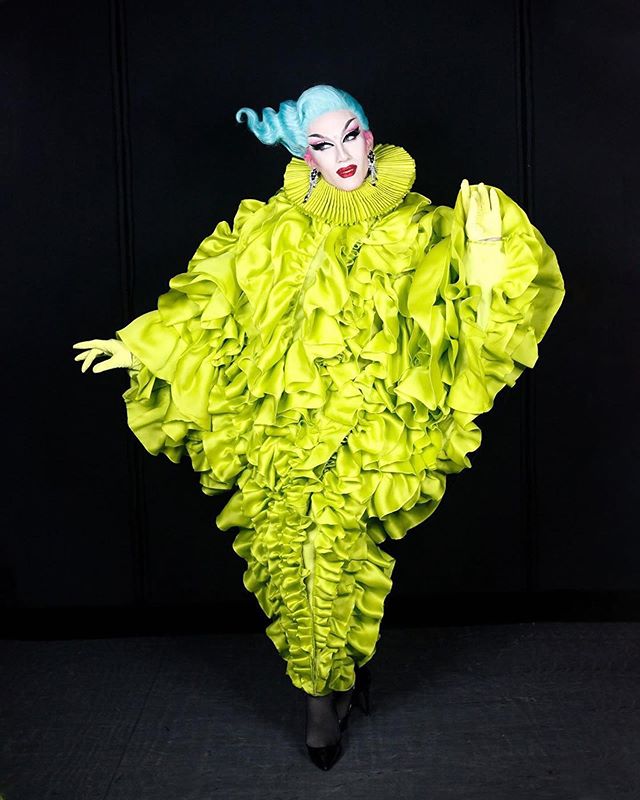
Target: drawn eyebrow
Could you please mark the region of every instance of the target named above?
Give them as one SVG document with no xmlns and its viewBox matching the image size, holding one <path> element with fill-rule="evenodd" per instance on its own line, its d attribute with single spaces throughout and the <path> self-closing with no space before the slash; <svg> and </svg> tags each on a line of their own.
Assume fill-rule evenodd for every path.
<svg viewBox="0 0 640 800">
<path fill-rule="evenodd" d="M 330 137 L 320 135 L 320 134 L 315 133 L 311 133 L 307 136 L 310 137 L 314 137 L 331 140 L 330 139 Z M 346 129 L 355 119 L 355 117 L 353 117 L 348 120 L 345 124 L 342 130 L 343 134 Z"/>
</svg>

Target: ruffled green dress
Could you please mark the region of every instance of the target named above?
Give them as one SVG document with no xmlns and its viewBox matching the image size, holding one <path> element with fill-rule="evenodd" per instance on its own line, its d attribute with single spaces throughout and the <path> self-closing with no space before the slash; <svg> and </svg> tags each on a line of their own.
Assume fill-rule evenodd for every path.
<svg viewBox="0 0 640 800">
<path fill-rule="evenodd" d="M 460 196 L 452 210 L 411 191 L 415 176 L 415 162 L 402 147 L 377 145 L 378 184 L 366 180 L 356 191 L 342 191 L 321 180 L 305 204 L 310 170 L 302 159 L 292 158 L 286 169 L 283 186 L 269 201 L 242 200 L 232 226 L 222 221 L 201 244 L 183 273 L 174 277 L 156 307 L 117 333 L 142 364 L 124 395 L 130 427 L 150 454 L 163 453 L 175 463 L 187 453 L 207 495 L 236 489 L 217 519 L 219 529 L 236 529 L 232 547 L 247 563 L 243 581 L 271 622 L 265 631 L 285 661 L 287 674 L 295 686 L 317 696 L 353 686 L 354 664 L 363 665 L 374 655 L 395 560 L 378 546 L 387 537 L 399 539 L 434 512 L 445 492 L 446 476 L 471 466 L 468 454 L 480 445 L 481 433 L 473 419 L 491 408 L 496 394 L 537 361 L 539 344 L 563 300 L 564 286 L 555 255 L 521 208 L 499 190 L 507 267 L 492 287 L 488 324 L 477 321 L 482 289 L 465 277 L 465 218 Z"/>
</svg>

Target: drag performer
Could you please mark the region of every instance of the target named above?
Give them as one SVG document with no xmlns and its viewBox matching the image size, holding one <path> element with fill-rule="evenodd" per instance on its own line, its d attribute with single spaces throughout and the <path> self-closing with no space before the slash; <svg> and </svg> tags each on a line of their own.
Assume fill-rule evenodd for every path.
<svg viewBox="0 0 640 800">
<path fill-rule="evenodd" d="M 364 109 L 349 93 L 321 84 L 272 110 L 239 109 L 237 115 L 264 144 L 285 146 L 292 155 L 281 186 L 269 200 L 244 199 L 231 225 L 221 221 L 152 309 L 118 331 L 115 339 L 77 342 L 83 372 L 97 359 L 93 372 L 126 367 L 131 383 L 124 395 L 129 426 L 150 454 L 164 453 L 174 463 L 187 454 L 206 494 L 235 490 L 216 520 L 220 530 L 234 529 L 233 550 L 247 562 L 244 583 L 271 622 L 265 631 L 284 660 L 291 683 L 306 693 L 306 743 L 313 762 L 328 770 L 341 754 L 341 736 L 356 698 L 367 712 L 370 670 L 395 560 L 379 546 L 386 538 L 399 539 L 432 514 L 443 498 L 447 476 L 471 466 L 468 454 L 479 447 L 482 436 L 474 418 L 491 409 L 496 394 L 537 362 L 539 345 L 562 301 L 565 287 L 554 253 L 518 205 L 497 188 L 463 180 L 454 207 L 439 206 L 413 190 L 415 162 L 402 147 L 375 143 Z"/>
</svg>

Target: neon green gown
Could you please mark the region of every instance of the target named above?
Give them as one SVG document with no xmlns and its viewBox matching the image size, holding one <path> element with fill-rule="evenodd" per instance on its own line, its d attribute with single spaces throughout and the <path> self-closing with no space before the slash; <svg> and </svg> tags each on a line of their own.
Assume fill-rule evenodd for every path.
<svg viewBox="0 0 640 800">
<path fill-rule="evenodd" d="M 342 191 L 321 180 L 305 205 L 310 170 L 302 159 L 293 158 L 286 168 L 283 187 L 267 202 L 242 200 L 232 226 L 222 221 L 200 245 L 184 273 L 176 276 L 154 310 L 134 320 L 117 334 L 142 363 L 124 396 L 130 427 L 151 454 L 163 453 L 175 463 L 187 452 L 206 494 L 236 490 L 216 520 L 220 530 L 237 529 L 232 547 L 247 563 L 243 581 L 271 622 L 265 631 L 285 661 L 287 674 L 295 686 L 317 696 L 354 685 L 354 664 L 362 665 L 374 656 L 395 560 L 378 546 L 387 537 L 398 539 L 434 512 L 445 492 L 446 476 L 471 466 L 467 453 L 479 447 L 482 435 L 473 418 L 491 408 L 496 394 L 537 361 L 539 343 L 563 300 L 564 285 L 555 255 L 520 207 L 499 190 L 507 268 L 494 286 L 486 329 L 476 319 L 482 290 L 465 279 L 465 220 L 460 195 L 452 210 L 411 191 L 416 167 L 407 151 L 391 145 L 376 146 L 378 184 L 366 180 L 356 191 Z"/>
</svg>

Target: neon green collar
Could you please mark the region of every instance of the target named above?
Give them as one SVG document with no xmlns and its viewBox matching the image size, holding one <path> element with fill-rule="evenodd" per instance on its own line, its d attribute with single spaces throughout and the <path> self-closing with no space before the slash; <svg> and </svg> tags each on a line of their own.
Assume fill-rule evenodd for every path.
<svg viewBox="0 0 640 800">
<path fill-rule="evenodd" d="M 374 146 L 376 159 L 377 181 L 375 186 L 371 184 L 369 176 L 357 189 L 349 191 L 334 187 L 321 178 L 306 203 L 302 203 L 309 187 L 310 169 L 304 160 L 296 157 L 289 162 L 285 171 L 283 190 L 288 200 L 306 214 L 339 225 L 349 225 L 369 219 L 380 217 L 397 207 L 410 190 L 415 180 L 415 161 L 402 147 L 385 144 Z"/>
</svg>

